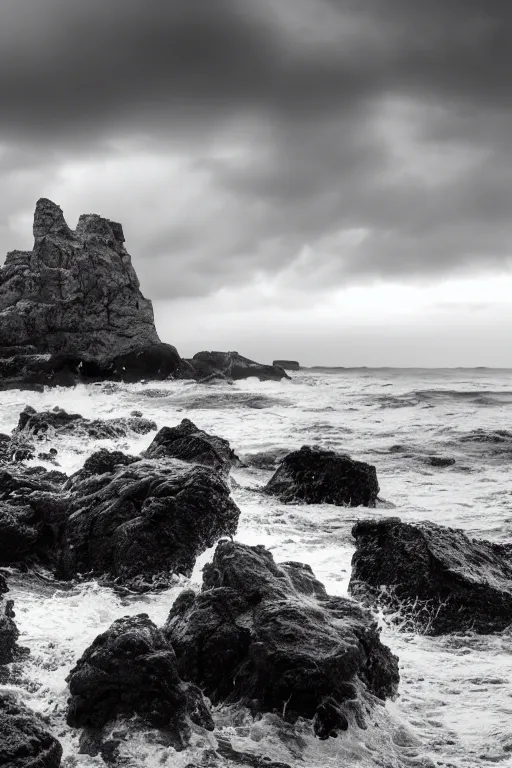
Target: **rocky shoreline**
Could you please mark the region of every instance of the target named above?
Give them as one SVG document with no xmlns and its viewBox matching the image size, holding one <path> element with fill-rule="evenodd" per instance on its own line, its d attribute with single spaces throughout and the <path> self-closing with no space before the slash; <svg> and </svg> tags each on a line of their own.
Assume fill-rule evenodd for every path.
<svg viewBox="0 0 512 768">
<path fill-rule="evenodd" d="M 8 691 L 31 649 L 20 646 L 15 601 L 9 598 L 9 584 L 44 569 L 50 589 L 94 580 L 119 594 L 160 595 L 190 576 L 200 556 L 215 546 L 199 590 L 185 589 L 169 604 L 166 621 L 156 624 L 146 613 L 117 617 L 68 668 L 67 726 L 80 734 L 80 752 L 118 766 L 119 750 L 134 723 L 142 724 L 168 750 L 185 751 L 196 732 L 216 733 L 215 707 L 238 707 L 254 718 L 270 713 L 282 724 L 305 722 L 322 742 L 369 729 L 383 703 L 399 695 L 399 659 L 382 640 L 376 610 L 409 632 L 433 635 L 504 632 L 512 622 L 512 546 L 474 539 L 462 531 L 426 522 L 407 523 L 395 517 L 371 517 L 381 500 L 376 467 L 341 452 L 313 445 L 238 456 L 226 438 L 199 428 L 186 413 L 178 424 L 161 426 L 138 410 L 116 419 L 87 418 L 59 407 L 39 411 L 29 405 L 20 413 L 13 433 L 0 435 L 0 683 L 0 764 L 18 768 L 60 768 L 63 750 L 50 725 Z M 151 304 L 142 295 L 126 249 L 121 225 L 95 215 L 81 216 L 76 230 L 69 229 L 58 206 L 41 199 L 36 206 L 33 252 L 12 252 L 0 274 L 0 389 L 36 389 L 96 382 L 189 379 L 207 384 L 254 377 L 280 381 L 299 366 L 290 360 L 263 366 L 233 352 L 204 352 L 183 360 L 174 347 L 161 343 L 154 326 Z M 232 496 L 232 469 L 250 464 L 273 473 L 256 491 L 269 500 L 302 505 L 329 504 L 341 510 L 357 508 L 349 598 L 330 595 L 305 562 L 276 562 L 269 548 L 236 542 L 240 511 Z M 67 475 L 59 465 L 60 439 L 113 440 L 155 433 L 140 454 L 102 448 L 91 453 L 77 471 Z M 242 755 L 220 735 L 215 754 L 245 765 L 287 766 Z"/>
<path fill-rule="evenodd" d="M 351 728 L 364 729 L 377 700 L 395 697 L 399 688 L 398 659 L 381 640 L 372 605 L 409 616 L 415 631 L 435 634 L 460 631 L 499 632 L 510 622 L 512 599 L 512 548 L 473 540 L 463 533 L 426 523 L 404 524 L 397 518 L 359 521 L 352 530 L 356 543 L 350 586 L 352 598 L 330 597 L 309 566 L 295 562 L 276 563 L 267 548 L 234 542 L 240 511 L 230 496 L 230 469 L 242 463 L 225 439 L 198 429 L 189 418 L 174 427 L 161 427 L 141 456 L 103 449 L 92 454 L 74 475 L 25 464 L 38 454 L 38 445 L 58 444 L 60 434 L 103 435 L 156 431 L 156 424 L 139 414 L 123 419 L 91 421 L 58 408 L 44 413 L 25 408 L 12 435 L 5 437 L 0 465 L 0 565 L 22 572 L 44 567 L 58 580 L 97 579 L 104 584 L 142 594 L 167 589 L 181 575 L 190 575 L 198 555 L 218 541 L 212 562 L 205 567 L 201 592 L 184 590 L 169 610 L 168 620 L 159 628 L 145 614 L 117 619 L 83 654 L 69 674 L 68 726 L 80 729 L 80 750 L 114 765 L 122 739 L 112 735 L 112 725 L 135 718 L 153 730 L 170 749 L 185 750 L 191 737 L 190 723 L 210 731 L 215 728 L 211 707 L 219 704 L 244 706 L 254 715 L 271 711 L 288 722 L 309 720 L 318 739 L 332 738 Z M 278 492 L 285 502 L 347 504 L 374 506 L 378 491 L 376 468 L 329 451 L 305 447 L 284 457 L 262 493 Z M 10 754 L 13 739 L 26 740 L 37 751 L 13 766 L 60 766 L 61 748 L 38 718 L 9 695 L 0 695 L 5 716 L 0 731 L 0 754 Z M 19 648 L 13 601 L 2 598 L 0 625 L 2 679 L 8 683 L 10 666 L 31 650 Z M 6 570 L 0 588 L 8 594 L 9 575 Z"/>
<path fill-rule="evenodd" d="M 262 380 L 279 380 L 289 375 L 278 365 L 262 365 L 233 352 L 199 352 L 190 359 L 182 359 L 174 346 L 161 342 L 155 327 L 151 301 L 142 296 L 138 279 L 126 249 L 122 225 L 94 214 L 82 214 L 74 231 L 67 225 L 60 207 L 43 197 L 37 202 L 33 223 L 34 245 L 32 251 L 14 251 L 9 253 L 0 272 L 0 389 L 35 389 L 41 391 L 44 386 L 73 386 L 80 382 L 162 380 L 170 377 L 201 380 L 234 380 L 254 376 Z"/>
</svg>

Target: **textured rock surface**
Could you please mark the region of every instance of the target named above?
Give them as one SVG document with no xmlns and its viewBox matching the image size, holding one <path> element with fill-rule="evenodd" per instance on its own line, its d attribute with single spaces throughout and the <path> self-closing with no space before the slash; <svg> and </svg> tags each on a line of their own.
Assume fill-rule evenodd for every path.
<svg viewBox="0 0 512 768">
<path fill-rule="evenodd" d="M 446 528 L 428 522 L 415 524 L 402 523 L 397 517 L 374 521 L 360 521 L 352 530 L 357 546 L 352 562 L 352 573 L 349 589 L 355 597 L 371 602 L 378 602 L 399 612 L 401 620 L 409 618 L 412 627 L 433 634 L 439 634 L 469 630 L 484 633 L 503 630 L 512 623 L 512 546 L 471 539 L 463 531 Z"/>
<path fill-rule="evenodd" d="M 286 371 L 290 370 L 291 371 L 296 371 L 300 370 L 300 365 L 298 361 L 286 360 L 273 360 L 273 366 L 282 368 Z"/>
<path fill-rule="evenodd" d="M 187 361 L 192 367 L 196 375 L 200 380 L 211 376 L 220 374 L 230 379 L 237 380 L 255 376 L 261 380 L 280 380 L 288 377 L 284 369 L 275 366 L 261 364 L 244 357 L 235 352 L 215 352 L 197 352 L 192 359 Z"/>
<path fill-rule="evenodd" d="M 303 446 L 300 450 L 292 453 L 285 457 L 277 470 L 264 489 L 266 493 L 277 496 L 283 501 L 303 501 L 307 503 L 329 503 L 342 506 L 361 506 L 374 507 L 379 490 L 375 467 L 366 463 L 353 460 L 348 456 L 314 447 Z"/>
<path fill-rule="evenodd" d="M 12 696 L 0 694 L 0 766 L 7 768 L 58 768 L 61 764 L 62 749 L 58 741 L 48 733 L 41 719 L 20 703 Z"/>
<path fill-rule="evenodd" d="M 186 746 L 190 736 L 189 721 L 213 731 L 213 721 L 201 691 L 193 684 L 183 682 L 179 677 L 174 651 L 163 633 L 150 620 L 145 613 L 132 617 L 124 617 L 114 622 L 107 631 L 98 636 L 85 652 L 67 678 L 71 695 L 68 708 L 67 721 L 70 726 L 99 730 L 119 716 L 129 718 L 137 714 L 150 725 L 164 730 L 170 735 L 173 745 L 178 749 Z"/>
<path fill-rule="evenodd" d="M 0 467 L 0 565 L 14 565 L 41 558 L 47 563 L 47 556 L 53 548 L 54 535 L 50 527 L 46 526 L 46 505 L 44 500 L 48 496 L 52 497 L 60 491 L 68 477 L 58 472 L 48 472 L 41 467 L 29 468 L 20 465 Z"/>
<path fill-rule="evenodd" d="M 125 583 L 133 580 L 151 582 L 157 578 L 165 584 L 173 573 L 189 574 L 194 566 L 196 557 L 223 535 L 233 535 L 236 531 L 240 511 L 229 495 L 229 489 L 219 474 L 210 468 L 185 464 L 177 461 L 140 460 L 114 469 L 112 474 L 85 476 L 80 472 L 70 480 L 67 488 L 68 498 L 56 497 L 56 517 L 60 505 L 65 501 L 67 508 L 67 518 L 63 526 L 59 544 L 61 551 L 59 576 L 70 579 L 80 573 L 92 573 Z"/>
<path fill-rule="evenodd" d="M 15 434 L 23 434 L 40 438 L 46 437 L 53 438 L 63 434 L 72 434 L 97 439 L 113 439 L 124 437 L 131 432 L 138 434 L 146 434 L 157 429 L 156 422 L 137 416 L 90 420 L 83 417 L 79 414 L 71 414 L 58 407 L 50 411 L 38 412 L 28 405 L 20 415 Z"/>
<path fill-rule="evenodd" d="M 239 461 L 227 440 L 207 433 L 201 430 L 191 421 L 184 418 L 179 425 L 173 428 L 165 427 L 159 431 L 144 454 L 148 458 L 175 458 L 187 462 L 208 466 L 219 471 L 225 475 L 229 474 L 231 466 L 240 462 Z"/>
<path fill-rule="evenodd" d="M 14 620 L 15 616 L 12 599 L 5 601 L 0 597 L 0 665 L 10 663 L 16 659 L 19 655 L 19 649 L 17 645 L 17 641 L 19 637 L 19 632 Z"/>
<path fill-rule="evenodd" d="M 47 199 L 40 199 L 36 206 L 33 228 L 35 243 L 32 251 L 14 251 L 8 254 L 4 266 L 0 271 L 0 347 L 29 347 L 39 353 L 59 353 L 88 358 L 113 358 L 126 352 L 160 343 L 154 324 L 151 302 L 141 295 L 138 280 L 124 245 L 124 237 L 121 225 L 94 214 L 81 215 L 75 232 L 69 228 L 59 207 Z"/>
<path fill-rule="evenodd" d="M 359 700 L 369 692 L 380 698 L 394 695 L 398 684 L 397 660 L 380 641 L 377 626 L 369 613 L 351 600 L 327 595 L 322 584 L 316 580 L 309 566 L 297 563 L 275 564 L 270 552 L 260 546 L 254 547 L 223 541 L 218 544 L 213 561 L 204 568 L 203 591 L 196 595 L 190 589 L 181 594 L 171 610 L 166 625 L 166 632 L 176 652 L 180 676 L 198 684 L 213 701 L 243 702 L 257 711 L 273 711 L 292 719 L 301 716 L 314 720 L 315 733 L 324 739 L 347 727 L 351 718 L 361 722 L 362 714 Z"/>
</svg>

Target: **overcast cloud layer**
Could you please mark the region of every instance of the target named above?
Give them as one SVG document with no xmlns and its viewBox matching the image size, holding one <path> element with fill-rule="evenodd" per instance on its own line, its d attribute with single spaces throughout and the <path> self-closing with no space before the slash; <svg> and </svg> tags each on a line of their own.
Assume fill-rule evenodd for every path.
<svg viewBox="0 0 512 768">
<path fill-rule="evenodd" d="M 148 296 L 158 299 L 207 296 L 221 288 L 277 280 L 288 289 L 313 294 L 374 279 L 420 282 L 447 276 L 508 268 L 512 233 L 512 87 L 512 4 L 501 0 L 133 0 L 2 0 L 0 11 L 0 178 L 0 252 L 30 245 L 30 218 L 36 199 L 44 194 L 60 204 L 72 226 L 80 212 L 94 211 L 123 222 L 128 245 Z"/>
</svg>

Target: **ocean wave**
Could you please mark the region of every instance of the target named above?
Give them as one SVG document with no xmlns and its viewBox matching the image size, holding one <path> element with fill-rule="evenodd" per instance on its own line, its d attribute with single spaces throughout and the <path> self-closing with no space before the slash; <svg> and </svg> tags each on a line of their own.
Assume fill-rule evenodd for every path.
<svg viewBox="0 0 512 768">
<path fill-rule="evenodd" d="M 403 394 L 378 396 L 376 399 L 381 408 L 394 408 L 413 407 L 419 405 L 434 405 L 443 403 L 458 402 L 486 406 L 512 405 L 512 391 L 505 390 L 499 391 L 482 391 L 438 389 L 427 389 L 425 390 L 415 390 Z"/>
</svg>

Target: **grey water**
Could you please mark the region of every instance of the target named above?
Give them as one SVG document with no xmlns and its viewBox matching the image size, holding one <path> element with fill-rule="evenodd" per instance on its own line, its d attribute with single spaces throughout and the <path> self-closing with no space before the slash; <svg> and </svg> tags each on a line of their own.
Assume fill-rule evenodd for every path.
<svg viewBox="0 0 512 768">
<path fill-rule="evenodd" d="M 2 393 L 0 404 L 0 432 L 8 432 L 16 426 L 19 413 L 27 403 L 40 410 L 58 406 L 94 419 L 126 415 L 136 408 L 160 427 L 174 425 L 187 416 L 201 428 L 227 438 L 238 455 L 247 460 L 259 453 L 256 466 L 233 470 L 232 493 L 242 511 L 237 539 L 247 544 L 263 544 L 271 549 L 276 560 L 306 561 L 332 594 L 346 595 L 354 546 L 350 528 L 360 517 L 393 515 L 409 521 L 426 519 L 495 541 L 510 541 L 512 528 L 512 371 L 485 369 L 311 369 L 295 373 L 290 381 L 260 383 L 255 380 L 208 386 L 185 381 L 130 385 L 104 384 L 47 390 L 43 393 L 13 391 Z M 389 624 L 380 616 L 384 640 L 400 658 L 401 683 L 398 699 L 379 708 L 366 731 L 355 729 L 322 743 L 314 738 L 309 723 L 286 724 L 275 714 L 255 720 L 246 712 L 220 707 L 215 708 L 216 731 L 212 734 L 196 730 L 190 748 L 179 754 L 154 742 L 149 731 L 135 729 L 125 746 L 124 765 L 151 768 L 162 765 L 233 766 L 229 758 L 211 758 L 219 737 L 228 739 L 235 749 L 298 767 L 385 766 L 449 766 L 467 768 L 489 764 L 512 765 L 512 647 L 510 630 L 489 637 L 466 634 L 434 638 Z M 64 747 L 64 767 L 103 766 L 102 759 L 78 755 L 78 737 L 65 725 L 66 675 L 93 638 L 122 615 L 144 612 L 161 624 L 181 589 L 200 584 L 202 566 L 213 555 L 211 550 L 200 558 L 190 580 L 182 579 L 173 589 L 153 595 L 122 597 L 92 581 L 65 589 L 13 573 L 12 588 L 21 643 L 31 649 L 31 656 L 17 667 L 13 684 L 25 703 L 45 716 Z M 273 459 L 305 444 L 322 445 L 376 465 L 381 491 L 378 509 L 341 508 L 330 505 L 282 505 L 258 491 L 271 475 Z M 60 468 L 69 474 L 79 468 L 87 456 L 102 445 L 134 453 L 146 448 L 155 433 L 110 442 L 60 437 L 57 445 Z"/>
</svg>

